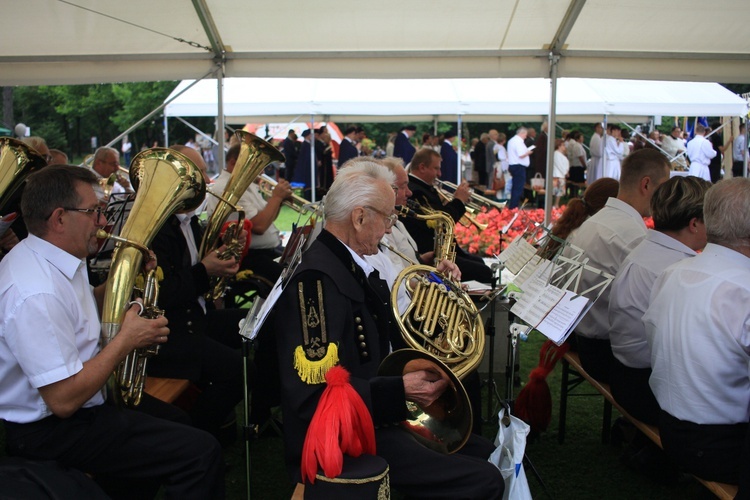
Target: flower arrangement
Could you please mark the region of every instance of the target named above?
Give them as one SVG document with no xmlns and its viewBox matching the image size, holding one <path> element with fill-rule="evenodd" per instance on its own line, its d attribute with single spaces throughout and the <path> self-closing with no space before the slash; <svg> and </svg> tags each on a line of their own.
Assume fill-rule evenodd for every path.
<svg viewBox="0 0 750 500">
<path fill-rule="evenodd" d="M 488 211 L 483 211 L 475 215 L 477 221 L 482 224 L 487 224 L 487 228 L 480 232 L 474 225 L 467 227 L 459 224 L 455 225 L 455 235 L 457 243 L 461 247 L 471 253 L 489 257 L 499 254 L 511 242 L 528 227 L 531 222 L 544 223 L 544 209 L 532 209 L 522 210 L 520 214 L 518 209 L 506 209 L 499 211 L 494 208 Z M 552 209 L 552 224 L 556 221 L 565 210 L 565 206 Z M 653 220 L 649 217 L 643 220 L 648 228 L 653 228 Z M 516 218 L 504 234 L 502 234 L 503 230 L 515 216 Z"/>
</svg>

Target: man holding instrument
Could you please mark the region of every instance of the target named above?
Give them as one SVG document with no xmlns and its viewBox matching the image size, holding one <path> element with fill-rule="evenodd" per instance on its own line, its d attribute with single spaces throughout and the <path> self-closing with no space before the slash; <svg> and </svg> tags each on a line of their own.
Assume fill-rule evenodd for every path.
<svg viewBox="0 0 750 500">
<path fill-rule="evenodd" d="M 465 446 L 459 454 L 447 455 L 432 450 L 418 443 L 414 436 L 396 424 L 406 418 L 406 398 L 424 405 L 436 400 L 448 385 L 441 374 L 425 370 L 414 371 L 403 376 L 378 376 L 378 369 L 396 335 L 387 288 L 363 257 L 377 252 L 381 237 L 390 231 L 394 221 L 394 176 L 379 164 L 364 162 L 345 168 L 339 173 L 327 195 L 325 206 L 325 229 L 302 257 L 302 262 L 290 279 L 277 305 L 277 310 L 292 313 L 276 316 L 276 332 L 282 388 L 282 403 L 286 462 L 295 482 L 299 482 L 302 448 L 308 426 L 324 388 L 327 368 L 339 364 L 351 372 L 351 384 L 367 405 L 376 428 L 377 454 L 388 462 L 392 487 L 414 498 L 461 498 L 492 499 L 501 497 L 504 485 L 500 471 L 487 461 L 493 446 L 480 451 Z M 467 456 L 464 451 L 473 452 L 474 456 Z"/>
<path fill-rule="evenodd" d="M 139 317 L 135 305 L 125 315 L 120 331 L 106 347 L 99 349 L 100 327 L 99 314 L 102 304 L 104 287 L 92 290 L 87 279 L 85 257 L 97 248 L 96 230 L 105 224 L 94 189 L 97 179 L 90 171 L 79 167 L 58 165 L 42 169 L 27 179 L 21 206 L 30 235 L 15 247 L 0 264 L 0 309 L 3 320 L 0 326 L 0 418 L 5 421 L 7 445 L 10 454 L 38 460 L 55 460 L 63 465 L 93 474 L 96 481 L 127 480 L 130 494 L 141 488 L 152 493 L 152 482 L 163 483 L 169 498 L 200 498 L 223 497 L 223 468 L 219 443 L 206 432 L 105 403 L 105 383 L 118 364 L 134 349 L 167 342 L 169 332 L 165 317 L 151 320 Z M 146 268 L 155 266 L 155 261 L 148 261 Z"/>
<path fill-rule="evenodd" d="M 133 189 L 126 177 L 120 174 L 119 153 L 116 149 L 108 147 L 101 147 L 96 150 L 91 167 L 91 171 L 98 177 L 100 181 L 108 180 L 114 176 L 110 194 L 117 194 L 132 193 Z M 100 200 L 106 203 L 109 200 L 105 199 L 105 191 L 100 183 L 95 189 L 95 191 Z"/>
<path fill-rule="evenodd" d="M 414 155 L 409 171 L 409 182 L 408 186 L 412 193 L 412 199 L 424 207 L 429 209 L 442 211 L 452 218 L 456 224 L 466 213 L 466 205 L 471 195 L 468 183 L 462 182 L 452 195 L 454 199 L 444 204 L 434 184 L 441 175 L 441 165 L 442 159 L 439 153 L 427 148 L 422 148 Z M 456 246 L 456 264 L 461 271 L 463 279 L 490 283 L 492 279 L 492 273 L 480 257 L 471 254 Z M 421 254 L 434 250 L 434 230 L 424 221 L 412 218 L 402 217 L 402 222 L 418 246 L 418 250 Z"/>
</svg>

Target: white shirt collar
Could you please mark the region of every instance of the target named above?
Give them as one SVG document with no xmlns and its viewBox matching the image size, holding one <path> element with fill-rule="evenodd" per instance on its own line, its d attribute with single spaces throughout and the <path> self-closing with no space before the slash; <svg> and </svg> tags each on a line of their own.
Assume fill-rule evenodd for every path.
<svg viewBox="0 0 750 500">
<path fill-rule="evenodd" d="M 374 267 L 357 254 L 347 245 L 339 239 L 339 240 L 345 247 L 350 253 L 353 259 L 358 266 L 364 271 L 365 275 L 369 277 L 370 273 L 374 270 Z"/>
<path fill-rule="evenodd" d="M 40 255 L 52 265 L 58 269 L 71 281 L 80 267 L 85 265 L 85 259 L 80 259 L 51 243 L 36 236 L 29 234 L 27 238 L 27 244 L 32 250 Z"/>
</svg>

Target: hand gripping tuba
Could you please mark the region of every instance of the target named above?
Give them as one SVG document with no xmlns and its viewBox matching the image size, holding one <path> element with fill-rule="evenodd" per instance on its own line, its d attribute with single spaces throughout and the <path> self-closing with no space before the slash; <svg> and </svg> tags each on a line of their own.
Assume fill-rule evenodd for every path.
<svg viewBox="0 0 750 500">
<path fill-rule="evenodd" d="M 120 237 L 113 237 L 117 242 L 113 255 L 109 276 L 105 288 L 102 316 L 102 347 L 106 346 L 118 332 L 130 302 L 136 280 L 141 271 L 143 256 L 154 237 L 169 217 L 177 211 L 195 209 L 205 198 L 205 183 L 200 170 L 187 157 L 176 151 L 165 148 L 153 148 L 139 153 L 132 159 L 130 174 L 132 184 L 137 193 L 129 216 L 122 229 Z M 136 349 L 120 363 L 109 383 L 111 393 L 117 403 L 136 407 L 140 402 L 145 381 L 146 358 L 156 353 L 156 348 Z M 159 314 L 156 304 L 158 282 L 152 273 L 145 281 L 142 314 Z"/>
<path fill-rule="evenodd" d="M 30 174 L 46 166 L 46 160 L 36 151 L 21 141 L 8 137 L 0 137 L 0 216 L 4 215 L 5 207 L 22 185 Z"/>
<path fill-rule="evenodd" d="M 224 260 L 234 257 L 239 257 L 241 250 L 237 240 L 242 229 L 242 222 L 244 218 L 244 211 L 237 204 L 240 199 L 250 185 L 268 165 L 274 162 L 284 162 L 284 155 L 271 144 L 253 134 L 239 130 L 234 135 L 239 139 L 241 148 L 234 169 L 217 206 L 207 223 L 206 229 L 201 242 L 199 254 L 201 259 L 225 243 L 227 247 L 226 251 L 219 255 Z M 206 298 L 213 301 L 223 295 L 226 284 L 226 278 L 212 278 L 210 287 Z M 223 226 L 229 216 L 234 211 L 239 212 L 239 219 L 231 231 L 228 229 L 223 239 L 219 238 Z"/>
</svg>

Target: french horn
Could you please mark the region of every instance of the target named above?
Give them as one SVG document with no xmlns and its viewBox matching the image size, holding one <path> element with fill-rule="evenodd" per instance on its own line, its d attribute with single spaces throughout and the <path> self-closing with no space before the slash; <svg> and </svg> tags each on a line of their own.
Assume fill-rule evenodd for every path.
<svg viewBox="0 0 750 500">
<path fill-rule="evenodd" d="M 0 137 L 0 216 L 4 215 L 5 208 L 24 183 L 28 175 L 44 167 L 47 163 L 44 157 L 35 150 L 23 142 L 10 137 Z"/>
</svg>

